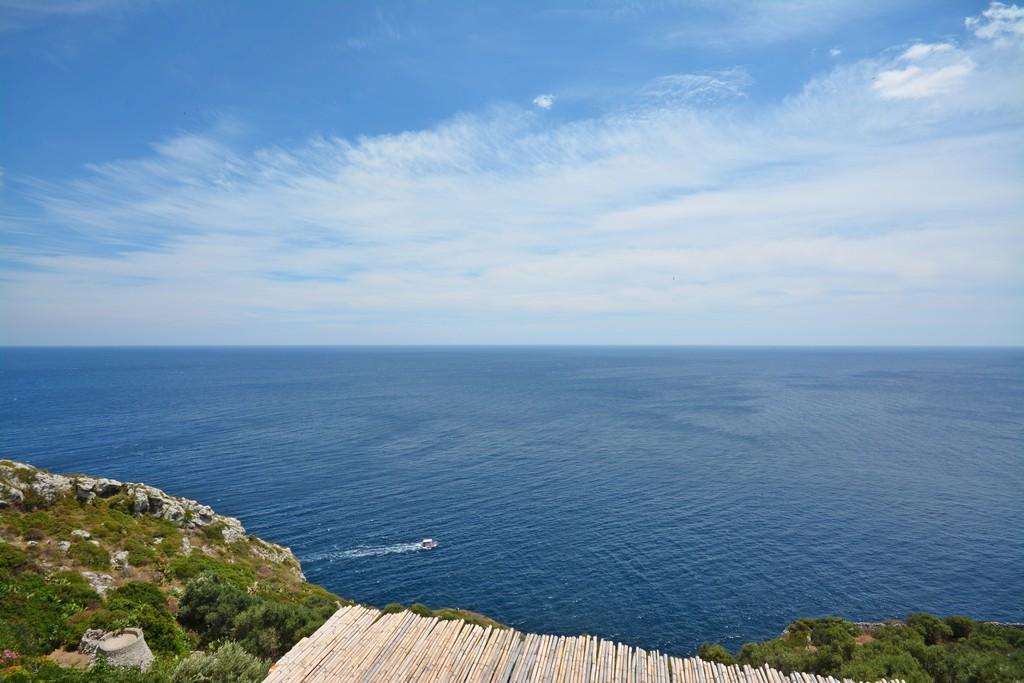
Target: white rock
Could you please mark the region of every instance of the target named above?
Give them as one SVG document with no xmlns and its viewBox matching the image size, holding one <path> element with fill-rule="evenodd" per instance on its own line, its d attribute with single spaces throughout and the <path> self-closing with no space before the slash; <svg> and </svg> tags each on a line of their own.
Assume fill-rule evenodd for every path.
<svg viewBox="0 0 1024 683">
<path fill-rule="evenodd" d="M 87 581 L 93 590 L 104 597 L 110 588 L 113 582 L 113 577 L 108 574 L 101 574 L 89 571 L 84 571 L 80 573 Z"/>
<path fill-rule="evenodd" d="M 128 558 L 129 554 L 127 550 L 118 550 L 113 553 L 111 557 L 111 564 L 114 569 L 122 569 L 128 567 Z"/>
<path fill-rule="evenodd" d="M 71 532 L 71 535 L 82 539 L 86 539 L 86 540 L 91 538 L 91 534 L 87 530 L 81 529 L 76 529 Z"/>
<path fill-rule="evenodd" d="M 35 474 L 35 478 L 30 486 L 33 492 L 45 501 L 47 505 L 53 504 L 60 495 L 70 492 L 72 488 L 72 479 L 61 475 L 55 475 L 40 471 Z"/>
<path fill-rule="evenodd" d="M 137 515 L 148 513 L 150 509 L 149 500 L 145 491 L 140 487 L 135 490 L 133 495 L 132 512 Z"/>
</svg>

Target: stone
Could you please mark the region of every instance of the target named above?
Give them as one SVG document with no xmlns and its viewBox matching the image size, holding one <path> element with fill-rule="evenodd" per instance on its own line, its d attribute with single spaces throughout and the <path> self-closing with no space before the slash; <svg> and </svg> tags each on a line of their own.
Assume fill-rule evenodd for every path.
<svg viewBox="0 0 1024 683">
<path fill-rule="evenodd" d="M 140 488 L 136 488 L 133 495 L 132 510 L 133 514 L 138 515 L 145 514 L 150 511 L 150 506 L 148 497 L 145 491 Z"/>
<path fill-rule="evenodd" d="M 71 535 L 82 539 L 87 540 L 91 538 L 91 534 L 87 530 L 81 529 L 76 529 L 71 532 Z"/>
<path fill-rule="evenodd" d="M 187 536 L 183 536 L 181 543 L 181 552 L 187 556 L 192 554 L 192 547 L 189 539 Z"/>
<path fill-rule="evenodd" d="M 24 501 L 24 494 L 20 489 L 4 484 L 0 484 L 0 508 L 5 508 L 14 505 L 21 505 Z"/>
<path fill-rule="evenodd" d="M 65 553 L 69 552 L 71 546 L 71 542 L 67 541 L 58 541 L 57 546 L 61 551 L 61 552 Z"/>
<path fill-rule="evenodd" d="M 120 481 L 107 478 L 101 478 L 96 481 L 95 490 L 98 495 L 103 498 L 107 498 L 120 493 L 124 486 Z"/>
<path fill-rule="evenodd" d="M 226 524 L 222 530 L 222 535 L 226 543 L 233 543 L 237 541 L 242 540 L 246 537 L 246 531 L 238 519 L 230 517 L 226 517 L 221 519 Z"/>
<path fill-rule="evenodd" d="M 70 492 L 72 488 L 72 480 L 65 476 L 46 473 L 38 470 L 35 474 L 34 479 L 30 485 L 31 490 L 48 505 L 52 505 L 60 495 Z"/>
<path fill-rule="evenodd" d="M 163 506 L 163 500 L 158 496 L 152 494 L 151 492 L 147 491 L 147 496 L 148 512 L 153 515 L 160 516 L 160 513 Z"/>
<path fill-rule="evenodd" d="M 85 655 L 94 656 L 100 643 L 107 633 L 101 629 L 87 629 L 81 639 L 78 648 L 78 652 Z"/>
<path fill-rule="evenodd" d="M 111 556 L 111 564 L 113 569 L 123 569 L 129 567 L 128 558 L 130 553 L 126 550 L 117 550 Z"/>
<path fill-rule="evenodd" d="M 86 579 L 92 589 L 102 596 L 105 596 L 113 583 L 114 579 L 110 574 L 101 574 L 89 571 L 81 572 L 82 577 Z"/>
</svg>

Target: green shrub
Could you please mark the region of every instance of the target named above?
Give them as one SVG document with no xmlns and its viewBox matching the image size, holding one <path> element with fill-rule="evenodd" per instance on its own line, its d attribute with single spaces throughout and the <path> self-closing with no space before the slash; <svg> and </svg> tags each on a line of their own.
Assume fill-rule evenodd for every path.
<svg viewBox="0 0 1024 683">
<path fill-rule="evenodd" d="M 187 582 L 203 573 L 211 573 L 215 574 L 237 588 L 246 589 L 254 583 L 256 576 L 255 571 L 251 566 L 235 563 L 228 563 L 203 555 L 195 553 L 190 555 L 175 557 L 168 565 L 166 573 L 171 577 Z"/>
<path fill-rule="evenodd" d="M 737 657 L 740 663 L 756 666 L 766 664 L 786 672 L 800 671 L 839 678 L 870 681 L 882 678 L 899 678 L 911 683 L 1019 683 L 1024 680 L 1024 630 L 973 621 L 964 617 L 954 617 L 944 620 L 925 614 L 911 614 L 905 624 L 883 625 L 872 632 L 873 641 L 859 646 L 852 638 L 853 626 L 835 618 L 800 620 L 791 625 L 784 637 L 765 642 L 745 644 Z"/>
<path fill-rule="evenodd" d="M 812 644 L 816 646 L 853 644 L 857 630 L 854 625 L 838 617 L 827 617 L 815 620 L 810 629 L 810 639 Z"/>
<path fill-rule="evenodd" d="M 208 541 L 212 543 L 221 544 L 225 542 L 224 540 L 223 531 L 226 527 L 225 523 L 218 521 L 216 521 L 200 528 L 201 535 Z"/>
<path fill-rule="evenodd" d="M 118 630 L 129 627 L 139 627 L 143 629 L 147 643 L 155 654 L 182 655 L 192 647 L 192 640 L 177 622 L 169 610 L 165 594 L 155 585 L 142 582 L 130 582 L 111 591 L 104 608 L 81 618 L 72 620 L 69 626 L 73 634 L 79 634 L 86 628 L 100 628 L 106 630 Z"/>
<path fill-rule="evenodd" d="M 141 567 L 153 564 L 158 559 L 157 551 L 149 544 L 136 540 L 132 540 L 123 544 L 125 549 L 128 553 L 128 563 L 134 566 Z"/>
<path fill-rule="evenodd" d="M 425 617 L 430 617 L 434 616 L 433 610 L 421 603 L 413 603 L 408 609 L 415 614 Z"/>
<path fill-rule="evenodd" d="M 158 610 L 167 610 L 167 600 L 165 594 L 154 584 L 136 581 L 127 583 L 111 591 L 107 599 L 107 608 L 112 609 L 130 609 L 138 605 L 148 605 Z"/>
<path fill-rule="evenodd" d="M 99 598 L 78 574 L 59 572 L 46 578 L 24 553 L 6 543 L 0 543 L 0 649 L 8 649 L 28 655 L 41 655 L 51 651 L 67 640 L 69 630 L 68 619 L 88 606 L 99 602 Z"/>
<path fill-rule="evenodd" d="M 248 653 L 238 643 L 228 642 L 222 645 L 212 654 L 195 654 L 183 660 L 178 664 L 170 678 L 171 683 L 258 683 L 264 679 L 268 670 L 268 663 Z"/>
<path fill-rule="evenodd" d="M 131 627 L 143 628 L 146 641 L 152 651 L 158 655 L 181 655 L 191 650 L 194 642 L 189 635 L 177 622 L 166 608 L 159 609 L 147 604 L 127 605 L 122 603 L 113 608 L 105 608 L 87 615 L 81 620 L 74 620 L 76 632 L 84 627 L 115 631 Z"/>
<path fill-rule="evenodd" d="M 93 570 L 104 570 L 110 568 L 110 557 L 108 552 L 100 546 L 87 541 L 78 541 L 73 542 L 68 552 L 69 557 Z"/>
<path fill-rule="evenodd" d="M 944 620 L 950 628 L 953 638 L 962 639 L 969 637 L 974 630 L 976 625 L 975 621 L 965 616 L 950 616 Z"/>
<path fill-rule="evenodd" d="M 27 554 L 14 546 L 0 540 L 0 571 L 6 570 L 18 573 L 35 568 L 34 564 Z"/>
<path fill-rule="evenodd" d="M 400 603 L 389 603 L 381 610 L 385 614 L 392 614 L 401 612 L 406 610 L 405 606 Z"/>
<path fill-rule="evenodd" d="M 887 646 L 879 646 L 875 643 L 868 643 L 858 655 L 856 659 L 845 664 L 838 673 L 839 677 L 862 681 L 873 681 L 885 678 L 898 678 L 910 683 L 932 683 L 933 679 L 910 653 Z"/>
<path fill-rule="evenodd" d="M 249 652 L 271 660 L 276 660 L 284 654 L 300 639 L 311 634 L 322 625 L 334 610 L 325 611 L 312 609 L 304 605 L 261 600 L 249 608 L 235 619 L 233 638 L 245 647 Z"/>
<path fill-rule="evenodd" d="M 251 595 L 233 585 L 221 576 L 207 571 L 188 582 L 180 602 L 178 616 L 180 623 L 196 632 L 204 644 L 226 639 L 237 641 L 249 652 L 264 658 L 276 660 L 300 639 L 316 630 L 338 607 L 328 598 L 329 594 L 313 593 L 300 603 L 275 597 Z"/>
<path fill-rule="evenodd" d="M 234 632 L 234 622 L 237 617 L 254 604 L 257 599 L 231 584 L 217 574 L 207 571 L 189 581 L 179 604 L 178 619 L 183 625 L 199 634 L 201 643 L 205 645 L 218 640 L 231 637 Z"/>
<path fill-rule="evenodd" d="M 933 645 L 944 641 L 952 637 L 953 633 L 952 628 L 946 623 L 937 617 L 929 614 L 919 613 L 910 613 L 906 620 L 907 627 L 916 631 L 923 637 L 926 644 Z"/>
<path fill-rule="evenodd" d="M 735 664 L 735 659 L 731 653 L 723 646 L 719 644 L 713 644 L 705 642 L 698 649 L 697 656 L 706 661 L 719 663 L 728 665 Z"/>
</svg>

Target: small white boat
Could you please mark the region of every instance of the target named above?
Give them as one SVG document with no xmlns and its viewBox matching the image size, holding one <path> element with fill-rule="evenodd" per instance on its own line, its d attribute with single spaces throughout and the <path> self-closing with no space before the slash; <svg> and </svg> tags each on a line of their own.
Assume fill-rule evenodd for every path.
<svg viewBox="0 0 1024 683">
<path fill-rule="evenodd" d="M 424 538 L 419 544 L 419 549 L 427 549 L 427 550 L 436 548 L 439 544 L 430 538 Z"/>
</svg>

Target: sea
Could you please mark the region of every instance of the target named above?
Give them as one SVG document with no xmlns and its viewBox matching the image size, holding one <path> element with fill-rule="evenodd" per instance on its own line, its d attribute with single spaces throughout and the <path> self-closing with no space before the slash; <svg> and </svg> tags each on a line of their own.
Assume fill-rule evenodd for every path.
<svg viewBox="0 0 1024 683">
<path fill-rule="evenodd" d="M 249 532 L 293 549 L 310 580 L 351 599 L 380 606 L 392 602 L 464 607 L 529 632 L 591 634 L 670 653 L 690 654 L 705 640 L 735 648 L 747 641 L 776 637 L 794 618 L 838 615 L 854 620 L 883 620 L 916 611 L 1024 622 L 1024 349 L 531 347 L 304 347 L 294 348 L 0 348 L 0 455 L 61 472 L 80 472 L 151 484 L 240 518 Z M 417 550 L 416 543 L 427 536 L 439 542 L 436 550 Z"/>
</svg>

